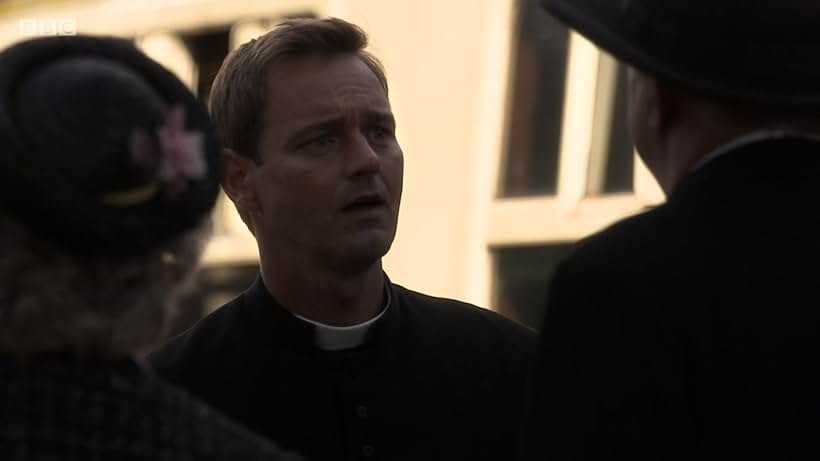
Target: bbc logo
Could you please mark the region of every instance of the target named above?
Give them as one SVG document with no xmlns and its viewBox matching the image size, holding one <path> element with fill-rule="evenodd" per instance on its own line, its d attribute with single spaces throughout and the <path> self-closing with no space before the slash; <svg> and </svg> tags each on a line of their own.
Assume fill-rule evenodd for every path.
<svg viewBox="0 0 820 461">
<path fill-rule="evenodd" d="M 19 34 L 26 37 L 43 36 L 65 36 L 77 34 L 77 26 L 76 21 L 72 19 L 52 18 L 44 18 L 40 19 L 19 19 Z"/>
</svg>

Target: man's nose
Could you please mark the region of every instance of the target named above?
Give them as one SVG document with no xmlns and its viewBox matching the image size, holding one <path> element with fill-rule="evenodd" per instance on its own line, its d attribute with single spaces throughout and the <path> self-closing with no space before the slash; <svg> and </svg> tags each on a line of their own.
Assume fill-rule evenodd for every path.
<svg viewBox="0 0 820 461">
<path fill-rule="evenodd" d="M 370 144 L 365 135 L 361 133 L 357 133 L 350 141 L 348 156 L 348 170 L 350 174 L 354 176 L 373 175 L 379 172 L 381 168 L 381 161 L 379 155 Z"/>
</svg>

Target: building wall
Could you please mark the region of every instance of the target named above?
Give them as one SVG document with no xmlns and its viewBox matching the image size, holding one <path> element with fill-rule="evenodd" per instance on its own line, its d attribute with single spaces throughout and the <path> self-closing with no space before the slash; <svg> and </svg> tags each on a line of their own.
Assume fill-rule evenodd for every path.
<svg viewBox="0 0 820 461">
<path fill-rule="evenodd" d="M 481 293 L 471 293 L 469 263 L 475 246 L 471 239 L 471 222 L 479 204 L 474 187 L 481 161 L 480 152 L 482 112 L 487 104 L 484 83 L 487 71 L 503 73 L 503 69 L 485 69 L 485 60 L 490 54 L 484 49 L 488 24 L 499 19 L 493 16 L 493 2 L 464 0 L 442 2 L 437 0 L 361 0 L 348 3 L 347 18 L 365 28 L 372 36 L 374 52 L 384 58 L 391 86 L 391 98 L 400 128 L 399 135 L 406 156 L 405 189 L 397 239 L 385 262 L 391 277 L 409 286 L 439 295 L 470 299 L 486 305 Z M 503 112 L 499 106 L 494 115 L 495 123 L 500 129 Z M 504 93 L 503 80 L 496 92 Z"/>
<path fill-rule="evenodd" d="M 231 27 L 231 41 L 238 44 L 265 30 L 278 17 L 304 13 L 337 16 L 361 25 L 370 35 L 372 51 L 384 61 L 390 85 L 390 96 L 398 125 L 398 136 L 405 154 L 405 184 L 397 238 L 384 263 L 393 281 L 430 294 L 459 298 L 490 307 L 495 303 L 493 284 L 498 278 L 493 261 L 498 249 L 572 241 L 662 198 L 653 180 L 637 161 L 633 192 L 608 196 L 588 195 L 590 171 L 601 136 L 596 117 L 611 101 L 600 96 L 600 85 L 613 79 L 612 62 L 577 35 L 570 36 L 557 191 L 554 195 L 498 198 L 510 110 L 510 83 L 516 67 L 513 50 L 516 46 L 519 0 L 93 0 L 13 1 L 0 8 L 0 47 L 21 39 L 20 19 L 74 21 L 78 32 L 132 37 L 150 54 L 193 85 L 198 70 L 177 37 L 182 33 L 216 27 Z M 226 200 L 216 212 L 219 232 L 206 253 L 207 265 L 219 266 L 254 262 L 256 255 L 254 242 Z"/>
</svg>

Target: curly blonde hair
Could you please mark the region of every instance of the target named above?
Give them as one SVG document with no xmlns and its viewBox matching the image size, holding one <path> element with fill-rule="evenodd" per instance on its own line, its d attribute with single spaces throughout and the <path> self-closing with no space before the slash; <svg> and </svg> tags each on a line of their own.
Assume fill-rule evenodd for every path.
<svg viewBox="0 0 820 461">
<path fill-rule="evenodd" d="M 13 218 L 0 214 L 0 304 L 0 355 L 24 359 L 50 354 L 65 354 L 79 358 L 107 360 L 121 358 L 150 350 L 164 339 L 179 296 L 190 283 L 211 230 L 210 218 L 204 219 L 198 226 L 182 234 L 158 249 L 130 259 L 119 259 L 111 257 L 87 257 L 67 252 L 31 232 Z"/>
</svg>

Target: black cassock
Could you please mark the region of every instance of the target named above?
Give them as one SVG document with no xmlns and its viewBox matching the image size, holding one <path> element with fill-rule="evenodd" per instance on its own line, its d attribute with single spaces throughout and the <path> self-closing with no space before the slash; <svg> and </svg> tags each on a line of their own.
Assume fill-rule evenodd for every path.
<svg viewBox="0 0 820 461">
<path fill-rule="evenodd" d="M 390 304 L 382 317 L 371 327 L 363 346 L 343 351 L 321 351 L 315 346 L 314 327 L 290 314 L 276 302 L 259 279 L 247 292 L 213 313 L 155 353 L 151 361 L 162 377 L 188 390 L 246 426 L 286 448 L 304 454 L 312 461 L 379 460 L 391 461 L 494 460 L 512 459 L 517 443 L 525 381 L 534 348 L 534 332 L 492 312 L 452 300 L 429 297 L 391 283 Z"/>
</svg>

